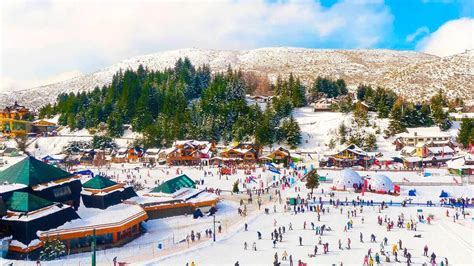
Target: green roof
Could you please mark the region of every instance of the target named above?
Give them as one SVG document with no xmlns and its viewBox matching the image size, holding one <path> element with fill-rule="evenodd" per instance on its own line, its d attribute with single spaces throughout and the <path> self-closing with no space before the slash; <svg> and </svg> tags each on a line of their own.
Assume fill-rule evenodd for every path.
<svg viewBox="0 0 474 266">
<path fill-rule="evenodd" d="M 190 178 L 186 175 L 180 175 L 163 183 L 157 187 L 152 190 L 151 192 L 161 193 L 172 194 L 179 190 L 179 189 L 184 187 L 187 188 L 195 188 L 195 182 Z"/>
<path fill-rule="evenodd" d="M 8 210 L 20 212 L 29 212 L 33 211 L 49 206 L 53 204 L 53 202 L 47 200 L 34 195 L 27 192 L 13 192 L 11 197 L 6 201 L 6 206 Z"/>
<path fill-rule="evenodd" d="M 45 163 L 34 158 L 34 157 L 29 156 L 6 169 L 0 173 L 0 183 L 6 182 L 11 184 L 15 183 L 22 184 L 29 186 L 34 186 L 40 184 L 46 183 L 68 177 L 73 176 L 72 174 L 54 166 Z"/>
<path fill-rule="evenodd" d="M 82 185 L 85 188 L 98 189 L 102 189 L 116 185 L 117 183 L 105 177 L 99 175 L 94 177 L 93 178 L 86 182 Z"/>
</svg>

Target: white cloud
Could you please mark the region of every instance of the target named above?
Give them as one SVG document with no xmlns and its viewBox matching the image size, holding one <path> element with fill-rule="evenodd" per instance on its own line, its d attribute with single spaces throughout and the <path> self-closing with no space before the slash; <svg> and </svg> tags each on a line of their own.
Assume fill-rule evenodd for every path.
<svg viewBox="0 0 474 266">
<path fill-rule="evenodd" d="M 189 1 L 79 1 L 29 2 L 3 1 L 2 16 L 2 63 L 1 76 L 9 76 L 18 79 L 38 78 L 71 69 L 77 69 L 83 72 L 89 72 L 132 56 L 165 50 L 184 48 L 244 49 L 268 46 L 297 46 L 353 48 L 370 48 L 380 43 L 390 31 L 393 19 L 389 10 L 382 1 L 358 1 L 346 0 L 335 4 L 328 8 L 322 7 L 319 2 L 311 0 L 294 0 L 270 2 L 262 0 Z"/>
<path fill-rule="evenodd" d="M 17 91 L 26 89 L 43 85 L 51 84 L 77 77 L 84 75 L 79 71 L 70 71 L 47 77 L 43 79 L 19 80 L 7 77 L 2 77 L 0 80 L 0 92 Z"/>
<path fill-rule="evenodd" d="M 406 42 L 412 42 L 416 39 L 423 35 L 428 34 L 429 34 L 430 30 L 425 26 L 418 28 L 416 31 L 406 36 Z"/>
<path fill-rule="evenodd" d="M 466 50 L 470 50 L 474 49 L 474 19 L 470 18 L 460 18 L 462 19 L 452 20 L 447 22 L 430 35 L 422 39 L 417 45 L 417 49 L 426 53 L 437 55 L 442 57 L 464 52 Z"/>
</svg>

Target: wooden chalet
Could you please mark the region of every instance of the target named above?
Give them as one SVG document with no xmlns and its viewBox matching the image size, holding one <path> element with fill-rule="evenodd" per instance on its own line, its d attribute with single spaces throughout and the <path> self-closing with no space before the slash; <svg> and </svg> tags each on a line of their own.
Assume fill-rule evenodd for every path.
<svg viewBox="0 0 474 266">
<path fill-rule="evenodd" d="M 224 162 L 227 159 L 232 159 L 246 163 L 256 163 L 258 160 L 260 156 L 261 152 L 261 147 L 258 145 L 250 143 L 241 143 L 237 145 L 220 153 L 220 156 Z"/>
<path fill-rule="evenodd" d="M 172 148 L 163 150 L 160 154 L 160 159 L 164 159 L 168 165 L 198 165 L 208 160 L 212 155 L 215 148 L 214 144 L 206 141 L 185 140 L 181 141 L 175 141 Z"/>
<path fill-rule="evenodd" d="M 267 162 L 281 163 L 288 164 L 291 159 L 291 156 L 290 151 L 282 147 L 278 147 L 278 148 L 271 152 L 270 154 L 263 156 L 260 157 L 260 161 Z"/>
<path fill-rule="evenodd" d="M 407 128 L 407 131 L 396 135 L 396 138 L 393 144 L 396 146 L 396 151 L 400 150 L 406 146 L 412 147 L 416 147 L 420 145 L 430 147 L 439 147 L 448 146 L 454 149 L 455 145 L 452 141 L 451 135 L 447 132 L 441 131 L 440 127 L 419 127 L 417 128 Z"/>
<path fill-rule="evenodd" d="M 55 123 L 45 120 L 37 120 L 32 123 L 33 129 L 34 132 L 40 134 L 50 134 L 56 131 L 58 127 L 59 126 Z"/>
<path fill-rule="evenodd" d="M 326 161 L 324 166 L 333 167 L 331 166 L 342 167 L 346 167 L 359 166 L 366 167 L 370 159 L 369 154 L 355 144 L 351 144 L 334 153 L 330 153 L 326 155 Z"/>
</svg>

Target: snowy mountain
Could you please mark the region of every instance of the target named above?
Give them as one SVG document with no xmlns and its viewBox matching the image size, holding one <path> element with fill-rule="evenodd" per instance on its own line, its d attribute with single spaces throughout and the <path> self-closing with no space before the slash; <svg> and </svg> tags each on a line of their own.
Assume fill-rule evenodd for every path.
<svg viewBox="0 0 474 266">
<path fill-rule="evenodd" d="M 54 102 L 58 94 L 63 93 L 92 90 L 96 86 L 102 86 L 111 82 L 112 77 L 119 69 L 136 68 L 141 64 L 153 70 L 161 70 L 168 67 L 172 67 L 177 60 L 182 57 L 188 57 L 194 65 L 209 64 L 213 72 L 225 71 L 230 64 L 233 68 L 239 68 L 245 71 L 253 71 L 259 74 L 267 75 L 271 80 L 275 80 L 278 75 L 286 76 L 291 72 L 300 77 L 308 84 L 318 76 L 345 79 L 350 88 L 355 88 L 358 84 L 363 83 L 392 88 L 409 99 L 414 100 L 427 99 L 441 88 L 450 98 L 459 97 L 466 99 L 472 99 L 474 94 L 474 84 L 473 51 L 443 58 L 431 55 L 410 51 L 378 50 L 331 50 L 292 48 L 260 48 L 262 49 L 234 51 L 186 49 L 163 52 L 131 58 L 90 74 L 53 84 L 0 95 L 0 106 L 6 105 L 15 100 L 32 107 L 39 107 L 49 102 Z"/>
</svg>

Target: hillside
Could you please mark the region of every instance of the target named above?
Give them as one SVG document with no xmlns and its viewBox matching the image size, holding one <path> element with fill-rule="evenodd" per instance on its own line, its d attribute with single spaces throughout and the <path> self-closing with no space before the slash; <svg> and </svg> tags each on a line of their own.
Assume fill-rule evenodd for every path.
<svg viewBox="0 0 474 266">
<path fill-rule="evenodd" d="M 263 48 L 253 50 L 235 51 L 187 49 L 170 51 L 136 57 L 128 59 L 96 72 L 58 83 L 1 95 L 0 100 L 0 105 L 6 105 L 17 99 L 21 103 L 34 107 L 39 107 L 46 103 L 55 101 L 57 94 L 65 92 L 89 91 L 95 87 L 105 85 L 111 82 L 113 74 L 120 69 L 135 68 L 142 64 L 152 70 L 162 70 L 173 65 L 181 57 L 188 57 L 194 65 L 209 64 L 213 71 L 224 71 L 230 65 L 234 68 L 239 68 L 245 71 L 253 71 L 259 74 L 267 75 L 272 81 L 279 75 L 287 75 L 291 72 L 300 77 L 306 82 L 310 82 L 318 76 L 323 76 L 335 78 L 344 78 L 349 86 L 353 88 L 361 83 L 373 84 L 392 88 L 411 100 L 420 100 L 428 98 L 440 89 L 444 90 L 450 98 L 459 97 L 466 99 L 472 99 L 474 84 L 472 63 L 473 59 L 472 51 L 450 57 L 442 58 L 431 55 L 409 51 L 377 50 L 329 50 L 294 48 Z"/>
</svg>

